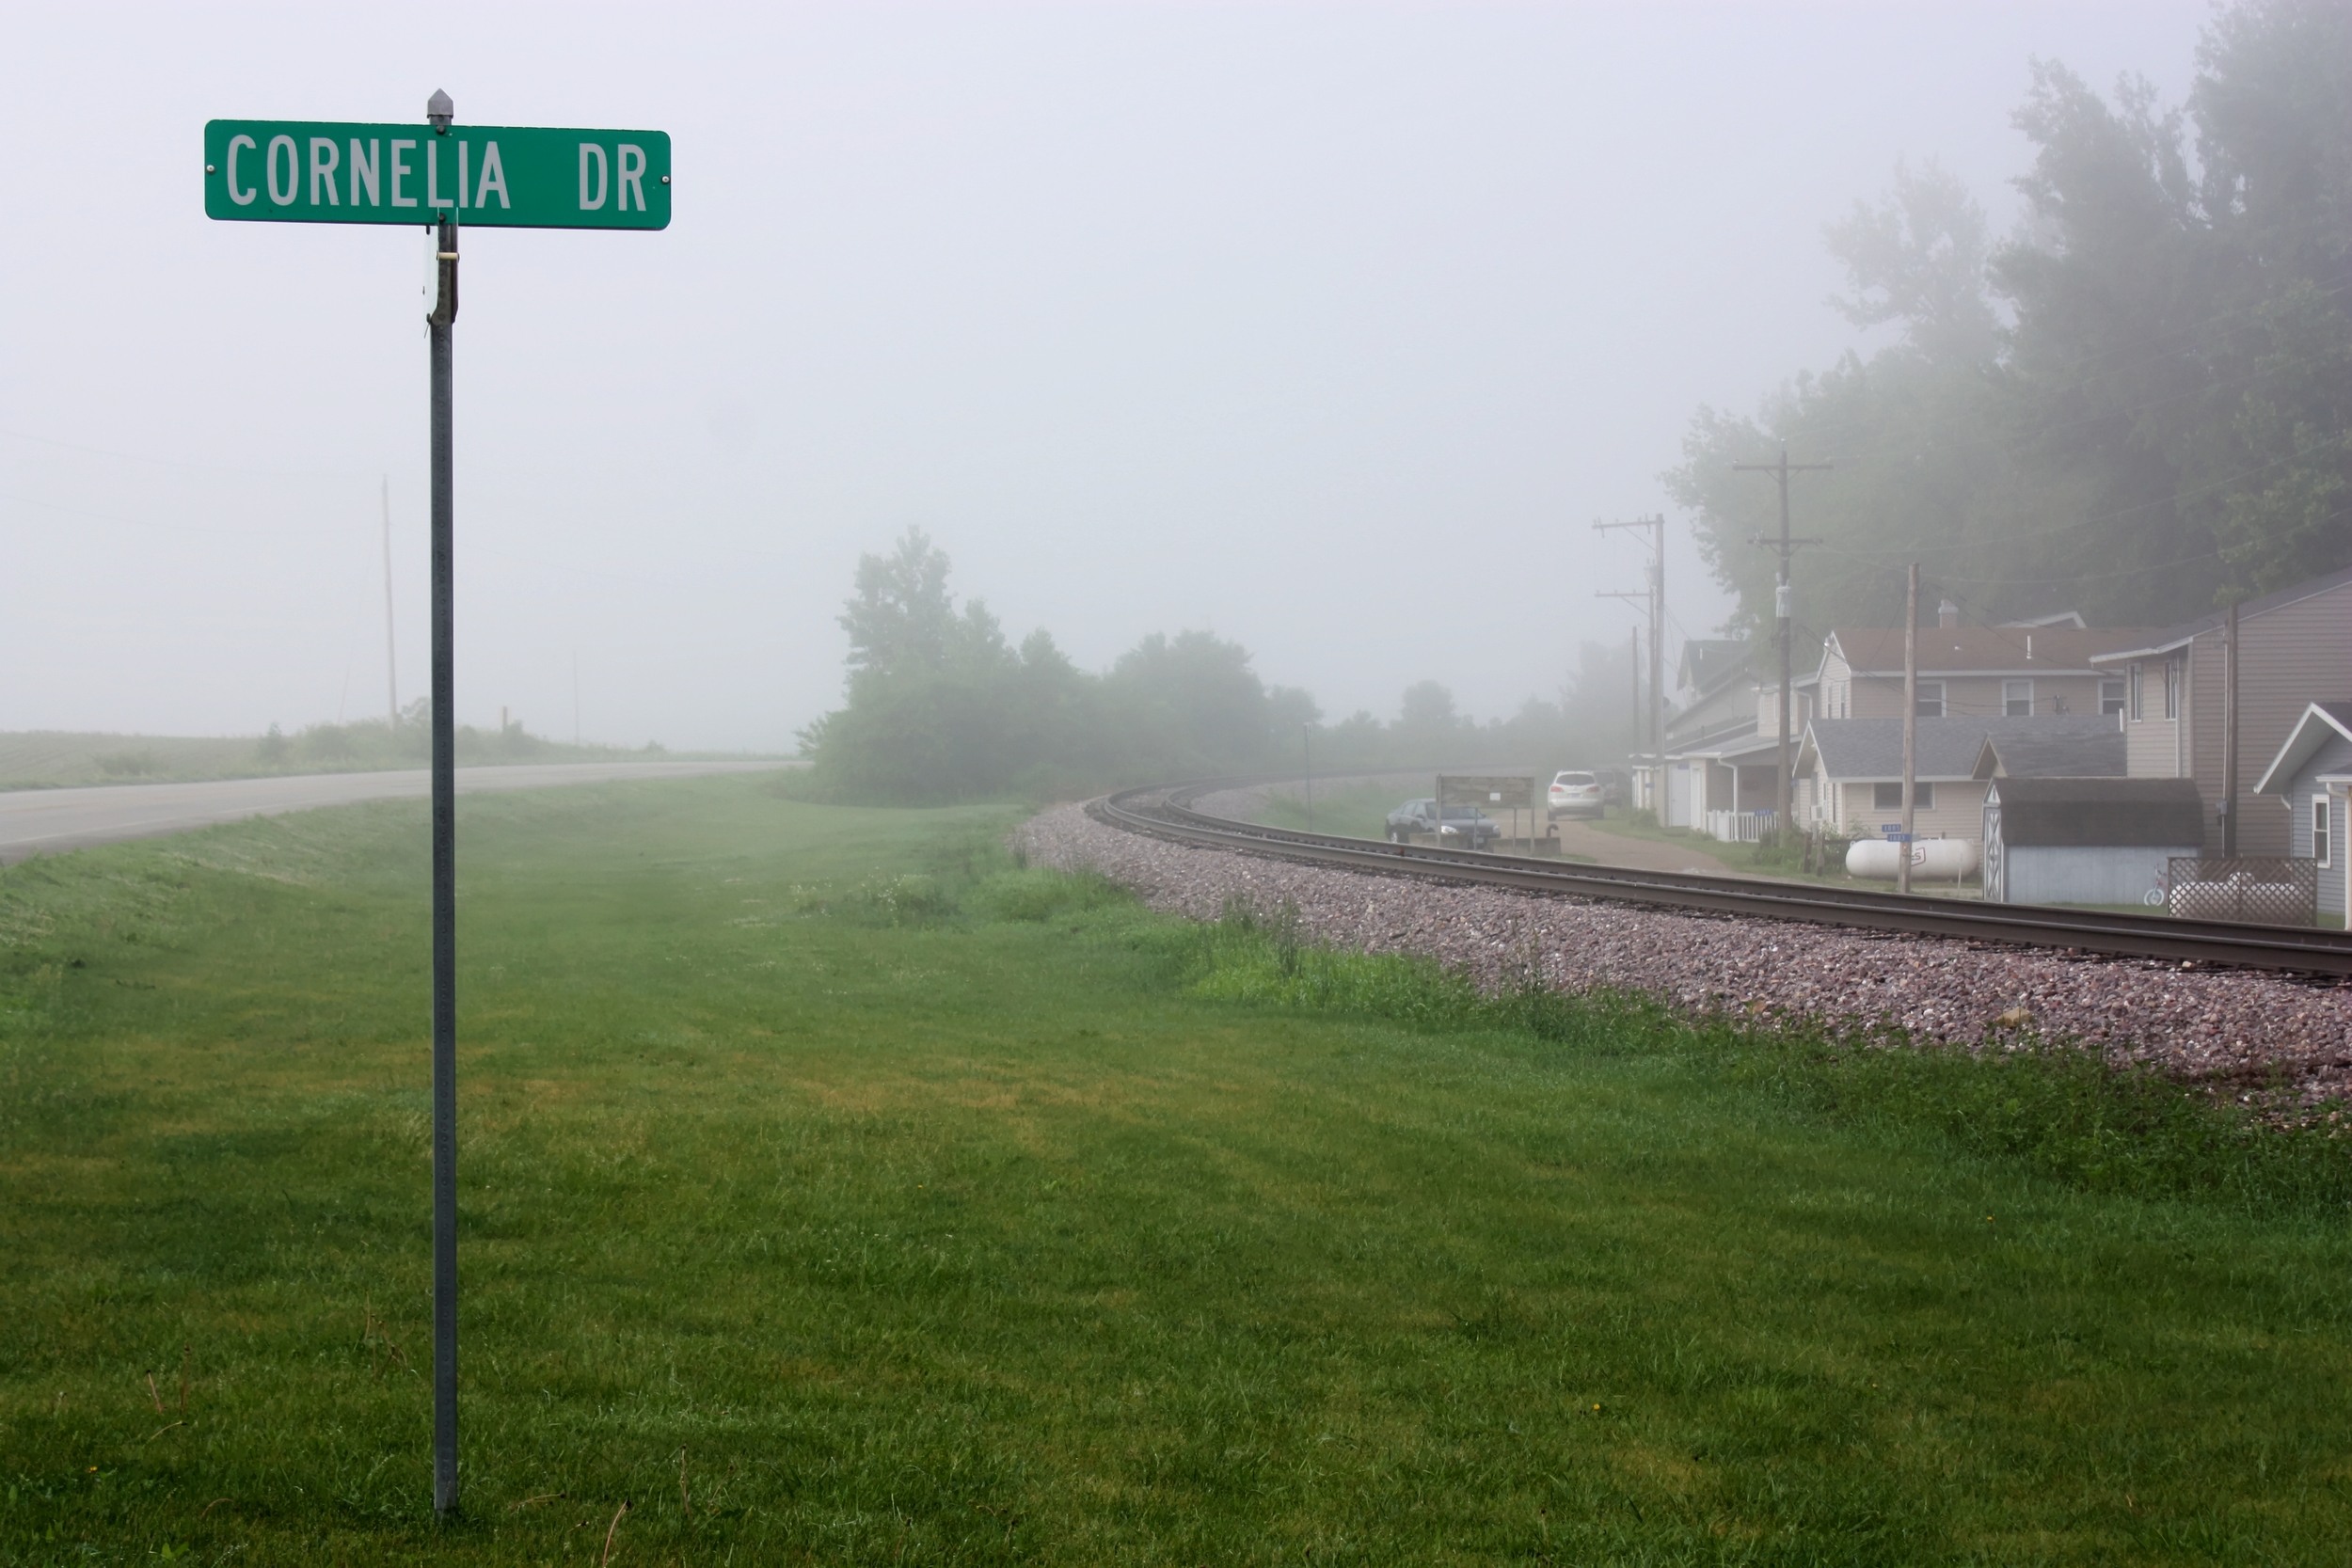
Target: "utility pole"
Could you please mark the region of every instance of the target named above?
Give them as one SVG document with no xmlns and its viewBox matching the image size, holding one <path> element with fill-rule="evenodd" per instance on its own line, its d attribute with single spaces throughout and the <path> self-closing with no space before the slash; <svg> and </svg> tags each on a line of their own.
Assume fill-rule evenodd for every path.
<svg viewBox="0 0 2352 1568">
<path fill-rule="evenodd" d="M 1666 786 L 1664 778 L 1662 668 L 1664 639 L 1664 516 L 1661 513 L 1649 517 L 1612 523 L 1596 522 L 1592 525 L 1597 532 L 1627 528 L 1652 529 L 1653 560 L 1650 565 L 1647 594 L 1650 620 L 1650 735 L 1654 758 L 1652 809 L 1659 812 L 1661 826 L 1665 819 Z M 1618 591 L 1596 595 L 1634 599 L 1638 595 Z"/>
<path fill-rule="evenodd" d="M 1632 748 L 1639 749 L 1643 731 L 1643 710 L 1638 626 L 1629 626 L 1629 667 L 1630 673 L 1629 737 Z"/>
<path fill-rule="evenodd" d="M 394 640 L 392 567 L 389 499 L 389 476 L 384 476 L 382 483 L 382 522 L 385 583 L 389 720 L 391 728 L 396 731 L 399 721 Z"/>
<path fill-rule="evenodd" d="M 1902 843 L 1899 861 L 1898 892 L 1908 895 L 1911 890 L 1915 823 L 1916 720 L 1917 714 L 1917 650 L 1919 568 L 1915 562 L 1909 567 L 1905 636 L 1905 659 L 1901 824 Z"/>
<path fill-rule="evenodd" d="M 1311 834 L 1313 831 L 1312 780 L 1311 746 L 1311 721 L 1302 721 L 1302 760 L 1306 802 L 1307 829 Z"/>
<path fill-rule="evenodd" d="M 2224 646 L 2224 752 L 2222 776 L 2222 858 L 2233 859 L 2237 855 L 2238 832 L 2239 669 L 2241 660 L 2238 605 L 2233 601 L 2227 610 Z"/>
<path fill-rule="evenodd" d="M 1752 537 L 1749 543 L 1777 548 L 1779 559 L 1775 593 L 1775 625 L 1780 656 L 1779 709 L 1779 739 L 1777 764 L 1776 830 L 1785 831 L 1788 825 L 1791 780 L 1790 742 L 1792 621 L 1789 567 L 1796 547 L 1823 543 L 1818 538 L 1791 539 L 1788 477 L 1791 472 L 1826 471 L 1835 466 L 1830 464 L 1790 465 L 1785 440 L 1776 465 L 1734 464 L 1734 470 L 1774 474 L 1778 483 L 1780 524 L 1777 545 L 1764 537 Z"/>
</svg>

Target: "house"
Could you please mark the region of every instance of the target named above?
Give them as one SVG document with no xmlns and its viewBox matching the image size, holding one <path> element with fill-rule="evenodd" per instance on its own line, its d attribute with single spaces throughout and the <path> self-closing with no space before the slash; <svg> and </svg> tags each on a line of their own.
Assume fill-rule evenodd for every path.
<svg viewBox="0 0 2352 1568">
<path fill-rule="evenodd" d="M 2311 702 L 2255 787 L 2258 795 L 2278 797 L 2285 800 L 2289 823 L 2288 855 L 2314 861 L 2317 911 L 2342 926 L 2352 904 L 2352 812 L 2346 794 L 2352 790 L 2352 702 Z"/>
<path fill-rule="evenodd" d="M 1840 836 L 1876 836 L 1900 816 L 1904 721 L 1898 716 L 1842 719 L 1817 718 L 1806 727 L 1795 766 L 1798 788 L 1795 808 L 1799 820 Z M 1975 838 L 1981 831 L 1988 779 L 1978 777 L 1977 765 L 1988 740 L 2086 738 L 2112 731 L 2116 720 L 2096 713 L 2037 717 L 1922 717 L 1916 721 L 1915 834 Z"/>
<path fill-rule="evenodd" d="M 1956 607 L 1947 600 L 1939 608 L 1937 625 L 1916 632 L 1917 705 L 1922 718 L 2118 716 L 2124 711 L 2127 694 L 2122 672 L 2094 665 L 2097 656 L 2144 641 L 2148 633 L 2135 628 L 2086 629 L 2073 611 L 2031 624 L 1994 626 L 1962 626 Z M 1905 637 L 1902 628 L 1839 627 L 1826 634 L 1813 698 L 1820 717 L 1833 720 L 1901 717 L 1905 678 Z"/>
<path fill-rule="evenodd" d="M 2171 858 L 2198 856 L 2203 834 L 2203 805 L 2191 781 L 2115 777 L 2003 777 L 1990 780 L 1981 810 L 1984 899 L 2015 903 L 2164 906 Z"/>
<path fill-rule="evenodd" d="M 1762 726 L 1751 651 L 1746 643 L 1731 640 L 1694 640 L 1685 641 L 1678 680 L 1680 709 L 1667 726 L 1665 824 L 1707 829 L 1727 814 L 1776 810 L 1777 717 Z M 1752 832 L 1719 836 L 1756 836 Z"/>
<path fill-rule="evenodd" d="M 2236 848 L 2244 856 L 2289 855 L 2291 816 L 2284 797 L 2250 789 L 2265 760 L 2276 757 L 2315 700 L 2342 694 L 2352 668 L 2352 569 L 2344 569 L 2239 605 L 2238 771 L 2242 800 Z M 2216 613 L 2109 647 L 2090 657 L 2106 679 L 2120 679 L 2123 691 L 2130 776 L 2192 779 L 2205 803 L 2207 853 L 2221 851 L 2219 810 L 2224 795 L 2225 614 Z"/>
<path fill-rule="evenodd" d="M 2126 744 L 2120 726 L 2108 727 L 2087 734 L 2069 730 L 2056 734 L 2034 732 L 1986 736 L 1971 775 L 1979 781 L 2006 778 L 2125 776 Z"/>
</svg>

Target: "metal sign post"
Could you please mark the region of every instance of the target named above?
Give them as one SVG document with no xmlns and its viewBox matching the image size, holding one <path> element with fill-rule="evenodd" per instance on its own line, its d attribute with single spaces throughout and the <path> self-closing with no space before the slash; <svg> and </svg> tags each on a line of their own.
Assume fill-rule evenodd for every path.
<svg viewBox="0 0 2352 1568">
<path fill-rule="evenodd" d="M 670 137 L 660 132 L 499 127 L 453 128 L 453 103 L 437 90 L 427 103 L 427 125 L 215 119 L 205 126 L 205 201 L 208 217 L 227 221 L 429 225 L 437 234 L 437 294 L 427 320 L 430 345 L 432 1031 L 434 1352 L 434 1505 L 446 1516 L 458 1506 L 456 1064 L 453 721 L 453 325 L 458 307 L 459 226 L 660 230 L 670 223 Z"/>
<path fill-rule="evenodd" d="M 433 1217 L 435 1379 L 435 1504 L 437 1514 L 453 1512 L 458 1502 L 457 1445 L 456 1069 L 453 721 L 453 324 L 457 311 L 457 224 L 446 216 L 437 227 L 436 304 L 428 318 L 430 343 L 431 769 Z"/>
</svg>

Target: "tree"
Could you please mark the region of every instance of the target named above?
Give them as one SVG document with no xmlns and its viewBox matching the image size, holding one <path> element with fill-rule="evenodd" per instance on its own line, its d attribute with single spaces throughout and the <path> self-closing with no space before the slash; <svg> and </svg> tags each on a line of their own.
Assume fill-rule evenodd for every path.
<svg viewBox="0 0 2352 1568">
<path fill-rule="evenodd" d="M 1435 680 L 1424 680 L 1408 687 L 1403 694 L 1399 721 L 1402 727 L 1410 731 L 1437 734 L 1449 732 L 1455 728 L 1459 721 L 1454 697 L 1449 689 Z"/>
<path fill-rule="evenodd" d="M 1988 250 L 1985 214 L 1962 182 L 1931 160 L 1916 176 L 1899 160 L 1890 192 L 1875 203 L 1857 201 L 1848 218 L 1824 226 L 1826 245 L 1846 265 L 1852 294 L 1829 301 L 1851 322 L 1864 328 L 1900 321 L 1910 349 L 1937 364 L 1975 364 L 1992 359 L 1999 345 L 1999 325 L 1984 275 Z"/>
<path fill-rule="evenodd" d="M 956 629 L 953 605 L 946 587 L 950 562 L 919 528 L 910 527 L 893 552 L 887 556 L 861 555 L 856 571 L 855 592 L 838 621 L 850 637 L 849 663 L 853 682 L 861 675 L 893 676 L 944 670 Z"/>
<path fill-rule="evenodd" d="M 2039 60 L 2014 121 L 2035 147 L 2022 232 L 1989 251 L 1976 202 L 1943 170 L 1898 166 L 1890 191 L 1824 230 L 1851 285 L 1836 303 L 1859 325 L 1903 325 L 1901 343 L 1792 380 L 1747 419 L 1702 406 L 1686 432 L 1683 463 L 1662 477 L 1677 501 L 1695 514 L 1702 552 L 1740 604 L 1726 630 L 1758 637 L 1772 626 L 1772 559 L 1746 542 L 1778 524 L 1772 485 L 1730 465 L 1772 460 L 1784 441 L 1799 460 L 1835 458 L 1836 470 L 1799 481 L 1800 531 L 1822 538 L 1794 576 L 1799 634 L 1899 614 L 1903 563 L 1914 559 L 1974 617 L 2001 620 L 2072 607 L 2105 624 L 2161 624 L 2352 562 L 2352 7 L 2327 0 L 2252 0 L 2218 13 L 2204 37 L 2187 105 L 2166 107 L 2145 81 L 2127 77 L 2105 99 L 2061 64 Z"/>
</svg>

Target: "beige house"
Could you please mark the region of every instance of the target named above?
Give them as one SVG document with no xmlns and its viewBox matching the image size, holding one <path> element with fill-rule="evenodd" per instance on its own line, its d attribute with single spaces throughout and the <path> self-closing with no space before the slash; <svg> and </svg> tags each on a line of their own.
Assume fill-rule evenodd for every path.
<svg viewBox="0 0 2352 1568">
<path fill-rule="evenodd" d="M 2104 653 L 2137 645 L 2150 635 L 2142 628 L 2087 629 L 2072 614 L 2048 624 L 1993 626 L 1963 626 L 1948 600 L 1939 609 L 1938 625 L 1917 631 L 1918 703 L 1922 718 L 2000 718 L 2122 715 L 2128 698 L 2122 672 L 2093 663 Z M 1905 676 L 1904 633 L 1900 628 L 1843 627 L 1828 633 L 1813 694 L 1815 717 L 1832 720 L 1901 717 Z"/>
<path fill-rule="evenodd" d="M 2290 854 L 2290 816 L 2283 799 L 2256 794 L 2256 784 L 2312 703 L 2352 699 L 2352 570 L 2347 568 L 2239 605 L 2239 854 L 2252 857 Z M 2207 854 L 2221 851 L 2219 809 L 2223 797 L 2225 614 L 2217 613 L 2111 645 L 2090 656 L 2104 685 L 2111 681 L 2122 689 L 2128 768 L 2131 776 L 2191 778 L 2206 804 Z"/>
</svg>

